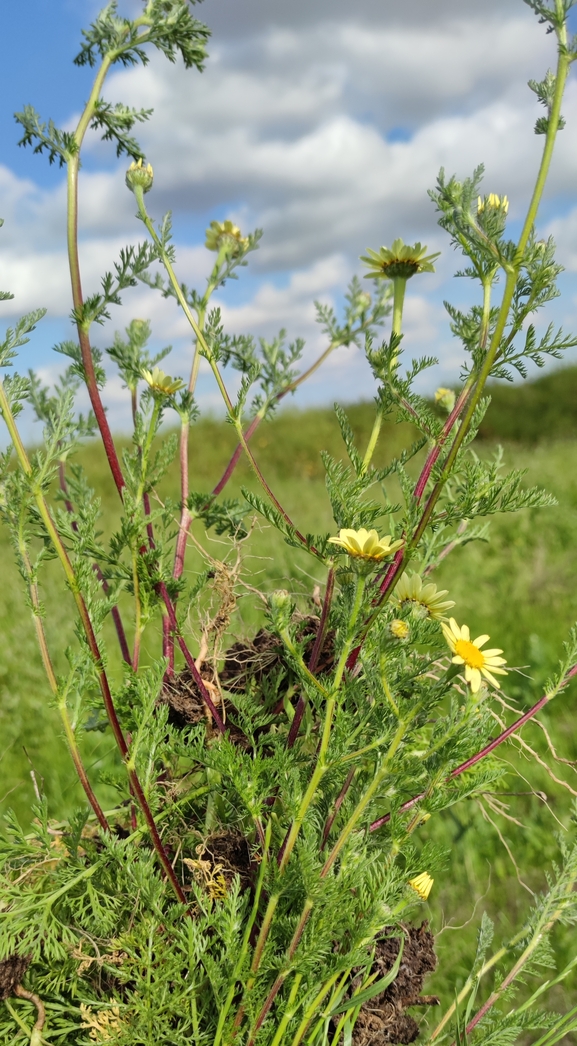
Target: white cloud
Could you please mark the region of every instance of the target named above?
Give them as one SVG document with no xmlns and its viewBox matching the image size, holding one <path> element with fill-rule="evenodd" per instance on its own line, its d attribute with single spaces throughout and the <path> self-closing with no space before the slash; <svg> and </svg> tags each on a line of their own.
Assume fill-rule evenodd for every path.
<svg viewBox="0 0 577 1046">
<path fill-rule="evenodd" d="M 520 217 L 532 185 L 543 140 L 533 135 L 533 123 L 540 110 L 525 84 L 530 75 L 539 79 L 554 59 L 553 43 L 520 0 L 472 0 L 359 0 L 353 9 L 346 0 L 266 0 L 213 0 L 197 13 L 217 27 L 210 58 L 203 76 L 155 57 L 149 66 L 115 73 L 106 88 L 106 97 L 155 110 L 149 124 L 136 128 L 155 170 L 155 186 L 147 199 L 153 217 L 174 208 L 178 278 L 201 288 L 211 259 L 199 244 L 204 226 L 214 216 L 233 216 L 245 229 L 259 225 L 266 231 L 260 251 L 250 258 L 249 278 L 218 295 L 227 329 L 271 337 L 286 326 L 289 338 L 307 337 L 306 361 L 322 348 L 312 303 L 315 297 L 337 303 L 362 251 L 395 238 L 420 239 L 443 253 L 436 276 L 424 278 L 406 298 L 406 355 L 442 354 L 444 367 L 460 358 L 439 302 L 455 262 L 427 195 L 441 166 L 462 178 L 484 161 L 487 190 L 509 194 L 512 220 Z M 6 224 L 0 235 L 0 285 L 16 293 L 16 301 L 4 305 L 4 316 L 46 304 L 52 317 L 66 316 L 71 311 L 65 243 L 65 184 L 46 190 L 0 166 L 0 187 Z M 144 238 L 133 198 L 124 185 L 125 161 L 110 171 L 110 147 L 90 137 L 90 169 L 82 171 L 80 195 L 81 254 L 85 294 L 94 293 L 123 245 Z M 157 343 L 175 342 L 174 367 L 187 368 L 191 332 L 173 303 L 141 286 L 125 295 L 126 309 L 114 310 L 111 322 L 94 334 L 101 346 L 135 314 L 151 319 Z M 573 194 L 577 178 L 577 85 L 571 82 L 563 109 L 569 125 L 558 141 L 548 192 L 552 214 L 556 198 Z M 344 350 L 315 379 L 310 396 L 332 398 L 343 387 L 347 396 L 370 393 L 368 371 L 359 368 L 358 354 Z M 568 268 L 577 269 L 577 210 L 551 224 Z"/>
</svg>

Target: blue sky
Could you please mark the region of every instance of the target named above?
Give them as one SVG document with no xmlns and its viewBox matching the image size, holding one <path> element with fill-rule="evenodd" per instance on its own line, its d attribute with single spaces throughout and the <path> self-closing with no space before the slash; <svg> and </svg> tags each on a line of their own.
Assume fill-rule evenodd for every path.
<svg viewBox="0 0 577 1046">
<path fill-rule="evenodd" d="M 522 0 L 355 0 L 291 0 L 206 0 L 195 12 L 214 30 L 206 72 L 202 76 L 156 58 L 146 68 L 112 74 L 105 97 L 156 110 L 139 136 L 155 169 L 155 188 L 148 198 L 155 218 L 173 208 L 179 272 L 185 281 L 201 285 L 210 260 L 203 249 L 204 229 L 212 218 L 232 217 L 245 229 L 264 227 L 263 245 L 237 283 L 231 283 L 219 297 L 228 330 L 271 336 L 282 327 L 307 339 L 305 363 L 323 349 L 322 337 L 314 325 L 313 298 L 340 304 L 348 278 L 359 269 L 358 254 L 400 236 L 442 251 L 437 273 L 411 282 L 407 299 L 405 348 L 409 356 L 434 353 L 441 359 L 427 386 L 456 381 L 461 353 L 450 334 L 441 300 L 466 301 L 472 289 L 451 277 L 458 263 L 439 228 L 426 193 L 441 166 L 464 177 L 482 160 L 487 164 L 486 190 L 509 194 L 513 232 L 526 206 L 541 142 L 531 131 L 538 111 L 525 81 L 542 77 L 555 58 L 553 43 Z M 50 346 L 71 334 L 65 255 L 63 171 L 16 145 L 19 135 L 12 113 L 28 101 L 61 126 L 70 126 L 89 90 L 92 71 L 73 66 L 82 27 L 99 8 L 89 0 L 27 0 L 5 12 L 0 52 L 1 92 L 0 214 L 6 219 L 0 238 L 0 283 L 15 292 L 16 300 L 3 308 L 7 323 L 24 310 L 45 305 L 49 312 L 23 353 L 19 368 L 34 366 L 52 380 L 61 362 Z M 121 246 L 142 236 L 124 180 L 125 161 L 116 161 L 113 150 L 90 139 L 84 163 L 81 203 L 82 254 L 86 292 L 93 290 Z M 577 135 L 577 89 L 572 79 L 565 106 L 567 129 L 561 137 L 540 222 L 541 234 L 554 233 L 566 271 L 561 280 L 563 296 L 544 317 L 577 328 Z M 186 327 L 172 305 L 139 288 L 94 339 L 102 347 L 136 315 L 152 319 L 155 344 L 174 344 L 171 370 L 185 374 L 190 350 Z M 367 367 L 356 351 L 343 349 L 300 395 L 301 404 L 372 396 Z M 112 377 L 109 403 L 114 426 L 123 427 L 128 419 L 119 382 Z M 207 374 L 198 387 L 202 407 L 216 410 L 219 400 Z"/>
</svg>

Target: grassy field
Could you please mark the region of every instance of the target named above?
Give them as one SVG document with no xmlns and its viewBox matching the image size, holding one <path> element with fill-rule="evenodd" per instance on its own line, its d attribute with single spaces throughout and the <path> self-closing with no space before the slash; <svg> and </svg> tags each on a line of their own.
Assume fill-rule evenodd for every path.
<svg viewBox="0 0 577 1046">
<path fill-rule="evenodd" d="M 533 417 L 521 441 L 505 443 L 505 465 L 527 469 L 527 484 L 542 484 L 557 497 L 559 506 L 491 520 L 490 543 L 473 543 L 459 550 L 444 562 L 436 578 L 457 602 L 456 617 L 480 632 L 488 632 L 519 672 L 507 678 L 506 692 L 519 708 L 528 708 L 540 695 L 577 613 L 577 434 L 570 424 L 552 439 L 535 441 Z M 430 988 L 450 1002 L 453 989 L 465 976 L 474 951 L 475 935 L 484 908 L 496 920 L 498 941 L 521 924 L 532 900 L 531 891 L 543 887 L 545 866 L 558 855 L 556 832 L 564 833 L 577 784 L 576 764 L 556 763 L 548 751 L 545 736 L 537 725 L 529 724 L 522 735 L 564 784 L 556 783 L 534 758 L 511 744 L 503 755 L 512 765 L 502 812 L 495 812 L 491 795 L 481 807 L 473 801 L 462 804 L 422 828 L 421 839 L 435 838 L 447 848 L 446 882 L 436 882 L 429 911 L 438 938 L 442 965 Z M 5 532 L 0 532 L 3 582 L 0 595 L 0 811 L 12 807 L 25 822 L 34 798 L 31 769 L 46 792 L 53 815 L 69 813 L 82 799 L 62 739 L 58 716 L 51 706 L 26 602 Z M 256 434 L 254 448 L 262 468 L 276 494 L 303 531 L 334 530 L 319 453 L 321 448 L 342 455 L 338 427 L 331 410 L 286 411 Z M 265 589 L 287 585 L 287 578 L 294 578 L 295 590 L 305 599 L 324 578 L 307 557 L 285 545 L 275 532 L 259 522 L 244 547 L 244 580 Z M 194 488 L 207 492 L 217 479 L 235 443 L 231 428 L 217 421 L 205 420 L 195 427 L 190 459 Z M 67 644 L 74 642 L 72 607 L 55 564 L 49 564 L 43 596 L 50 609 L 46 625 L 57 665 L 63 666 Z M 540 715 L 561 758 L 577 762 L 577 739 L 574 727 L 577 690 L 574 684 Z M 102 501 L 104 530 L 113 527 L 117 499 L 98 448 L 90 445 L 81 456 Z M 109 734 L 91 733 L 83 741 L 87 762 L 95 776 L 114 759 Z M 404 426 L 385 426 L 375 461 L 385 461 L 408 440 Z M 489 417 L 477 452 L 488 455 L 495 450 L 491 437 L 502 434 L 508 412 L 501 406 Z M 361 444 L 367 440 L 372 422 L 372 407 L 361 404 L 350 409 L 350 417 Z M 254 598 L 249 595 L 241 602 L 235 633 L 254 630 L 257 614 Z M 243 463 L 229 486 L 231 496 L 254 481 Z M 573 955 L 570 933 L 561 929 L 556 936 L 560 961 Z M 159 495 L 177 498 L 176 469 L 166 481 Z M 555 997 L 561 1009 L 576 995 L 569 987 Z M 223 546 L 212 537 L 208 545 L 216 557 Z M 188 569 L 198 570 L 199 561 L 193 553 Z M 102 795 L 113 803 L 115 797 L 105 789 Z"/>
</svg>

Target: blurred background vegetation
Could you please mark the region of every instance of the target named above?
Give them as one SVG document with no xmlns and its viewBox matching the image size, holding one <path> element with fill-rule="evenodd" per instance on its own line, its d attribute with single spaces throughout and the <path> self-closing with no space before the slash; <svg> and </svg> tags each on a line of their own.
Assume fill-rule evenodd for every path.
<svg viewBox="0 0 577 1046">
<path fill-rule="evenodd" d="M 556 496 L 559 506 L 491 519 L 487 543 L 475 542 L 454 551 L 433 578 L 456 601 L 455 616 L 477 634 L 486 631 L 519 671 L 506 677 L 505 690 L 508 702 L 525 711 L 539 697 L 562 652 L 563 642 L 577 615 L 577 367 L 565 367 L 524 385 L 492 387 L 492 402 L 473 450 L 484 457 L 503 446 L 504 466 L 527 469 L 526 483 L 542 485 Z M 576 682 L 539 715 L 560 760 L 554 760 L 544 731 L 537 724 L 528 724 L 521 735 L 537 756 L 513 742 L 499 751 L 509 770 L 501 793 L 459 805 L 420 828 L 420 838 L 440 841 L 447 849 L 446 881 L 436 881 L 428 909 L 442 961 L 426 990 L 439 992 L 445 1005 L 468 974 L 483 909 L 495 920 L 498 943 L 522 925 L 532 897 L 545 884 L 545 871 L 559 854 L 557 834 L 565 835 L 577 789 Z M 13 807 L 24 825 L 29 820 L 35 784 L 47 794 L 53 817 L 69 814 L 82 800 L 42 670 L 26 599 L 5 531 L 0 531 L 2 570 L 0 604 L 0 812 Z M 267 480 L 302 531 L 334 531 L 319 451 L 324 449 L 341 458 L 344 452 L 334 414 L 330 409 L 286 410 L 256 432 L 253 447 Z M 305 555 L 287 546 L 271 528 L 257 520 L 242 547 L 245 583 L 266 590 L 292 583 L 303 609 L 310 604 L 315 585 L 325 583 L 322 571 Z M 194 426 L 190 449 L 191 489 L 208 492 L 220 476 L 235 444 L 232 427 L 210 417 Z M 74 643 L 73 605 L 54 562 L 44 572 L 43 599 L 48 611 L 46 625 L 55 662 L 63 670 L 67 645 Z M 116 522 L 116 496 L 99 446 L 87 443 L 79 456 L 102 503 L 102 530 L 109 534 Z M 117 760 L 110 734 L 93 731 L 85 734 L 81 743 L 94 781 Z M 248 589 L 240 601 L 231 636 L 252 635 L 263 618 L 258 601 Z M 384 425 L 374 463 L 382 464 L 411 439 L 409 425 Z M 347 412 L 361 447 L 367 442 L 375 409 L 370 403 L 351 406 Z M 194 533 L 216 559 L 226 554 L 224 541 L 195 524 Z M 227 489 L 227 497 L 239 494 L 241 485 L 254 486 L 253 478 L 242 461 Z M 576 952 L 567 931 L 558 929 L 556 939 L 559 963 L 567 961 Z M 176 460 L 158 495 L 178 502 L 178 473 Z M 574 986 L 567 983 L 552 996 L 561 1011 L 577 1001 Z M 112 631 L 109 644 L 111 672 L 120 672 Z M 112 788 L 103 783 L 100 795 L 110 808 L 117 801 Z M 187 569 L 201 570 L 201 556 L 192 548 Z M 158 656 L 151 627 L 149 657 Z M 433 1026 L 436 1011 L 426 1014 Z"/>
</svg>

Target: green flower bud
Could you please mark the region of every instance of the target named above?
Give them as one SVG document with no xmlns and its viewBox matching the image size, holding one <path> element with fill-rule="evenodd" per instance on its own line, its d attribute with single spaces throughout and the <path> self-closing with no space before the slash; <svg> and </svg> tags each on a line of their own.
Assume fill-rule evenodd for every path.
<svg viewBox="0 0 577 1046">
<path fill-rule="evenodd" d="M 143 165 L 143 159 L 141 158 L 136 162 L 132 162 L 126 174 L 125 180 L 128 187 L 133 193 L 137 187 L 140 187 L 144 193 L 148 192 L 152 187 L 153 183 L 153 169 L 150 163 Z"/>
</svg>

